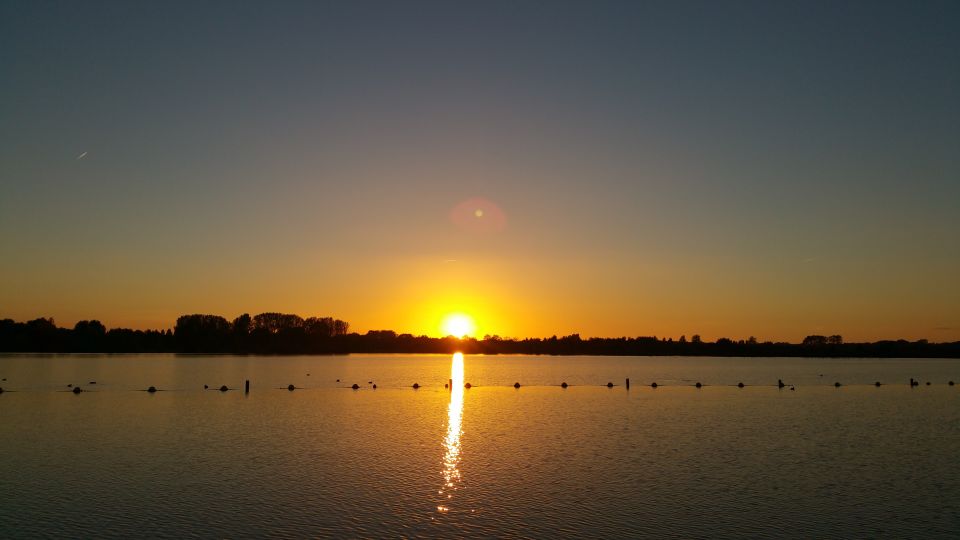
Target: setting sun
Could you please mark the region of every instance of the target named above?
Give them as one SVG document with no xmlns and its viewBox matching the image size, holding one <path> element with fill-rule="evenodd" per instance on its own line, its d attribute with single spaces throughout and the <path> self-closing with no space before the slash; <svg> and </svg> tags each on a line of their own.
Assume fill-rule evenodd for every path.
<svg viewBox="0 0 960 540">
<path fill-rule="evenodd" d="M 451 335 L 460 338 L 473 334 L 476 330 L 476 326 L 472 318 L 466 314 L 456 313 L 445 316 L 441 327 L 444 335 Z"/>
</svg>

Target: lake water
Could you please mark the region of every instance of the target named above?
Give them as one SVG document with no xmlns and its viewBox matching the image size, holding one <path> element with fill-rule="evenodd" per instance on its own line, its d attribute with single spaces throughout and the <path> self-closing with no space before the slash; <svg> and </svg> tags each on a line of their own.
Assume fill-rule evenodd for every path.
<svg viewBox="0 0 960 540">
<path fill-rule="evenodd" d="M 780 359 L 768 358 L 344 356 L 257 357 L 145 355 L 0 355 L 0 456 L 0 537 L 418 537 L 556 537 L 957 538 L 960 534 L 960 385 L 960 361 L 915 359 Z M 86 391 L 74 396 L 67 384 L 79 385 Z M 237 390 L 216 392 L 222 384 Z"/>
</svg>

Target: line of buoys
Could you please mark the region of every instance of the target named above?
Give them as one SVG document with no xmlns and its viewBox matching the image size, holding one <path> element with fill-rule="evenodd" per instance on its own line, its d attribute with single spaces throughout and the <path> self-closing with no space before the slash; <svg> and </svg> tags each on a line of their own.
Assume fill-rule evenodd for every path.
<svg viewBox="0 0 960 540">
<path fill-rule="evenodd" d="M 72 383 L 67 385 L 73 393 L 78 394 L 84 392 L 80 386 L 74 386 Z M 909 382 L 909 386 L 914 387 L 920 385 L 920 381 L 911 378 Z M 154 393 L 160 391 L 154 386 L 150 386 L 145 390 L 149 393 Z M 231 390 L 225 384 L 217 389 L 222 392 Z M 245 380 L 245 392 L 249 393 L 250 380 Z M 656 390 L 660 385 L 656 382 L 651 382 L 650 387 Z M 845 386 L 838 381 L 833 384 L 836 389 Z M 611 381 L 603 385 L 608 388 L 613 388 L 615 385 Z M 515 382 L 512 386 L 516 389 L 522 388 L 520 382 Z M 569 387 L 568 382 L 561 382 L 560 387 L 564 389 Z M 287 390 L 292 391 L 298 388 L 291 384 L 286 387 Z M 782 380 L 778 379 L 778 387 L 782 388 L 786 387 Z M 881 381 L 875 381 L 872 386 L 878 387 L 882 387 Z M 699 389 L 703 387 L 702 382 L 697 382 L 693 385 Z M 744 389 L 746 385 L 742 382 L 738 382 L 736 386 Z M 412 386 L 413 389 L 418 389 L 422 386 L 415 382 Z M 354 384 L 350 387 L 356 391 L 360 388 L 358 384 Z M 468 389 L 472 388 L 472 384 L 468 382 L 463 387 Z M 955 386 L 955 381 L 949 380 L 946 385 Z M 629 377 L 625 381 L 625 385 L 629 390 Z M 926 381 L 925 386 L 932 386 L 932 381 Z M 369 381 L 373 389 L 377 389 L 377 385 Z M 452 382 L 444 384 L 444 388 L 450 387 Z M 209 385 L 203 384 L 204 390 L 209 389 Z M 795 386 L 791 385 L 789 390 L 795 390 Z M 4 393 L 4 389 L 0 387 L 0 394 Z M 92 381 L 87 384 L 96 384 L 96 381 Z"/>
</svg>

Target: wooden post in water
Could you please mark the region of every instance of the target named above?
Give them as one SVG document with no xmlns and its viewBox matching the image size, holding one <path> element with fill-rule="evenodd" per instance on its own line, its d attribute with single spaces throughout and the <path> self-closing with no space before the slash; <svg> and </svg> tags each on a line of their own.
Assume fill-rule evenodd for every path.
<svg viewBox="0 0 960 540">
<path fill-rule="evenodd" d="M 630 386 L 630 379 L 628 378 L 626 378 L 625 385 L 627 390 L 629 390 Z"/>
<path fill-rule="evenodd" d="M 453 386 L 452 385 L 452 378 L 450 379 L 448 379 L 449 390 L 452 391 Z"/>
<path fill-rule="evenodd" d="M 250 382 L 251 381 L 247 380 L 245 382 L 245 393 L 248 394 L 249 394 L 250 388 Z"/>
</svg>

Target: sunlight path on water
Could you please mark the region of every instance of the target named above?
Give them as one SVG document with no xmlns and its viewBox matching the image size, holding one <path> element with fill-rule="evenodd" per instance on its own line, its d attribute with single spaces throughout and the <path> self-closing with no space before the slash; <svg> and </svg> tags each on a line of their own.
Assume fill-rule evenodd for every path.
<svg viewBox="0 0 960 540">
<path fill-rule="evenodd" d="M 453 355 L 451 367 L 451 395 L 448 410 L 448 427 L 444 441 L 444 451 L 443 470 L 444 484 L 438 492 L 441 496 L 445 495 L 446 500 L 437 506 L 438 512 L 449 512 L 447 501 L 452 498 L 452 493 L 460 479 L 460 472 L 459 468 L 461 445 L 463 402 L 464 394 L 464 359 L 463 354 L 458 352 Z"/>
</svg>

